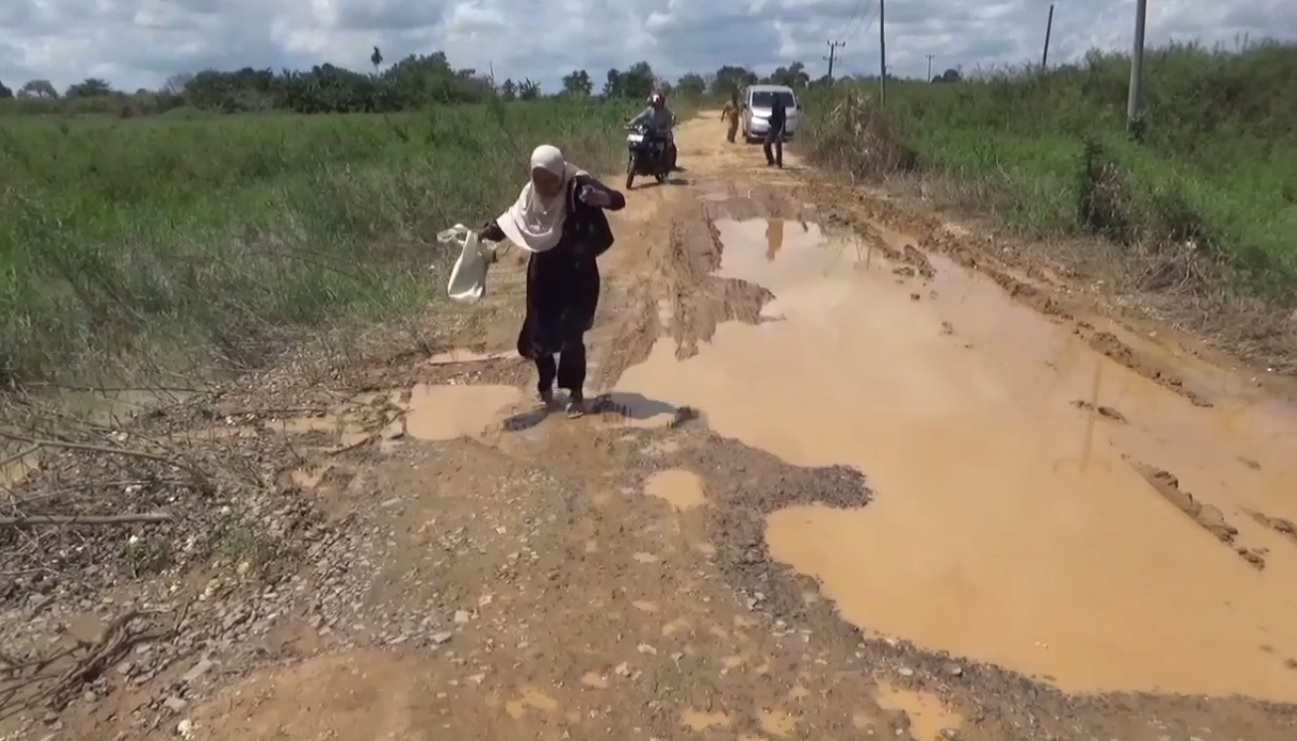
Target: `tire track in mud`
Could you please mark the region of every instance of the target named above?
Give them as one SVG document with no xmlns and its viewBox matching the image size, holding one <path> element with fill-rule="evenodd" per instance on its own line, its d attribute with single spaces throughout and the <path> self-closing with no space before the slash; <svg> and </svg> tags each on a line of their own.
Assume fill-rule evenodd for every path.
<svg viewBox="0 0 1297 741">
<path fill-rule="evenodd" d="M 1261 551 L 1235 544 L 1239 530 L 1229 523 L 1220 509 L 1210 504 L 1196 500 L 1190 493 L 1182 489 L 1178 479 L 1171 473 L 1153 466 L 1125 458 L 1158 494 L 1235 553 L 1246 562 L 1258 570 L 1264 569 L 1266 564 Z"/>
<path fill-rule="evenodd" d="M 1099 330 L 1078 315 L 1080 306 L 1065 306 L 1058 296 L 1066 290 L 1052 274 L 1026 259 L 1012 266 L 994 257 L 993 252 L 1012 253 L 1009 245 L 990 247 L 991 237 L 976 237 L 959 228 L 945 224 L 915 209 L 903 206 L 890 199 L 859 193 L 845 196 L 833 185 L 809 184 L 807 189 L 812 198 L 825 205 L 826 224 L 850 230 L 874 240 L 876 246 L 895 260 L 917 265 L 927 264 L 923 251 L 942 253 L 959 265 L 991 278 L 1015 300 L 1056 321 L 1070 323 L 1076 334 L 1086 340 L 1092 348 L 1133 371 L 1184 397 L 1196 406 L 1209 408 L 1214 404 L 1207 396 L 1191 387 L 1177 374 L 1157 359 L 1123 341 L 1111 332 Z M 881 233 L 880 226 L 916 235 L 912 242 L 897 246 Z M 1022 277 L 1013 274 L 1024 270 Z"/>
</svg>

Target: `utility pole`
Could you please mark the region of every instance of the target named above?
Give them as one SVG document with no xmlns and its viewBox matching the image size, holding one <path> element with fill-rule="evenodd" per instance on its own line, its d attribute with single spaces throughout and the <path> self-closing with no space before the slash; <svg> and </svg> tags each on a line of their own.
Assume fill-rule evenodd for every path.
<svg viewBox="0 0 1297 741">
<path fill-rule="evenodd" d="M 836 49 L 846 46 L 844 41 L 828 41 L 827 44 L 829 48 L 829 55 L 825 58 L 828 62 L 828 67 L 827 76 L 832 83 L 833 79 L 833 73 Z"/>
<path fill-rule="evenodd" d="M 1143 134 L 1144 72 L 1143 67 L 1145 44 L 1145 33 L 1147 0 L 1136 0 L 1136 15 L 1127 108 L 1128 131 L 1135 140 L 1140 140 Z"/>
<path fill-rule="evenodd" d="M 1054 6 L 1052 3 L 1049 8 L 1042 59 L 1041 67 L 1043 71 L 1047 70 L 1048 55 L 1052 28 L 1052 21 L 1054 13 Z"/>
<path fill-rule="evenodd" d="M 932 63 L 935 55 L 931 54 L 926 54 L 927 62 L 927 78 L 928 82 L 932 82 L 933 78 L 932 73 Z"/>
<path fill-rule="evenodd" d="M 879 8 L 879 27 L 880 61 L 879 102 L 880 106 L 885 103 L 886 93 L 886 78 L 887 72 L 886 55 L 885 32 L 885 0 L 878 0 Z"/>
</svg>

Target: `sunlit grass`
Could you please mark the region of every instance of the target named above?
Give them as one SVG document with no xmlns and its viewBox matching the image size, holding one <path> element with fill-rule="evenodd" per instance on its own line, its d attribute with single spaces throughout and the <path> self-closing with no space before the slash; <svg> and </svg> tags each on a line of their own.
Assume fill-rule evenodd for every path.
<svg viewBox="0 0 1297 741">
<path fill-rule="evenodd" d="M 539 142 L 557 143 L 591 170 L 616 166 L 622 110 L 614 106 L 536 103 L 511 105 L 441 107 L 424 112 L 389 116 L 242 116 L 205 119 L 51 120 L 12 116 L 0 120 L 0 373 L 9 382 L 72 377 L 138 356 L 193 362 L 248 362 L 305 329 L 339 320 L 375 319 L 418 308 L 440 296 L 442 286 L 428 277 L 427 265 L 439 259 L 434 234 L 457 221 L 479 223 L 509 203 L 522 181 L 527 153 Z"/>
</svg>

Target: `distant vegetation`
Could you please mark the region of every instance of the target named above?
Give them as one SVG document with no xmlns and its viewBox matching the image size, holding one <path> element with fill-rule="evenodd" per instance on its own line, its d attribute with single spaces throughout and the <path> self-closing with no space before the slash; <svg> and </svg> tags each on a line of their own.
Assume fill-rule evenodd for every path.
<svg viewBox="0 0 1297 741">
<path fill-rule="evenodd" d="M 874 86 L 845 83 L 812 95 L 810 153 L 823 163 L 851 170 L 856 177 L 879 178 L 906 169 L 953 184 L 965 204 L 986 209 L 1031 236 L 1097 234 L 1139 253 L 1141 270 L 1131 278 L 1138 288 L 1150 291 L 1200 291 L 1215 287 L 1202 272 L 1207 267 L 1226 276 L 1231 286 L 1285 305 L 1297 305 L 1297 55 L 1297 44 L 1263 43 L 1229 51 L 1174 44 L 1147 55 L 1147 103 L 1143 142 L 1135 143 L 1126 133 L 1125 109 L 1130 59 L 1118 54 L 1090 53 L 1082 63 L 1041 71 L 1032 68 L 977 75 L 948 84 L 897 83 L 890 85 L 885 107 L 877 106 Z"/>
<path fill-rule="evenodd" d="M 14 90 L 0 83 L 0 113 L 77 115 L 102 114 L 125 118 L 166 114 L 177 116 L 263 112 L 324 113 L 390 113 L 420 109 L 429 105 L 550 100 L 643 100 L 656 89 L 672 90 L 681 97 L 725 96 L 737 88 L 762 79 L 805 88 L 812 81 L 801 62 L 780 68 L 764 78 L 743 67 L 725 66 L 708 75 L 688 73 L 673 83 L 660 78 L 646 61 L 608 70 L 600 77 L 585 70 L 573 70 L 563 78 L 560 90 L 546 91 L 532 79 L 494 79 L 478 70 L 454 68 L 442 52 L 408 57 L 388 66 L 377 47 L 372 57 L 373 71 L 357 72 L 325 63 L 304 71 L 244 68 L 236 71 L 209 70 L 175 75 L 158 90 L 117 91 L 107 80 L 91 78 L 72 85 L 61 94 L 48 80 L 30 80 Z"/>
</svg>

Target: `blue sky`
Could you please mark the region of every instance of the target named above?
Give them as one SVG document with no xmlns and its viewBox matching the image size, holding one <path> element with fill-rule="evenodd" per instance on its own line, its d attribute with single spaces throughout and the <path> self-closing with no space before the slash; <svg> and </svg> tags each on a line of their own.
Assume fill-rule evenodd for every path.
<svg viewBox="0 0 1297 741">
<path fill-rule="evenodd" d="M 326 61 L 367 70 L 372 46 L 378 45 L 390 62 L 409 54 L 444 50 L 457 67 L 493 68 L 497 77 L 532 77 L 551 91 L 565 72 L 584 67 L 600 82 L 606 69 L 646 60 L 662 75 L 673 78 L 686 71 L 709 72 L 726 63 L 766 70 L 799 59 L 822 75 L 828 39 L 842 40 L 839 71 L 846 73 L 877 72 L 877 0 L 403 0 L 0 0 L 0 80 L 13 89 L 32 78 L 50 79 L 59 89 L 87 77 L 103 77 L 119 88 L 156 87 L 173 74 L 213 67 L 302 67 Z M 887 8 L 889 63 L 896 75 L 924 76 L 932 53 L 934 73 L 955 65 L 968 69 L 1039 60 L 1049 0 L 894 0 Z M 1244 36 L 1297 39 L 1297 0 L 1151 0 L 1148 23 L 1149 43 L 1189 39 L 1231 45 Z M 1132 40 L 1134 0 L 1056 0 L 1051 60 L 1076 59 L 1090 47 L 1128 50 Z"/>
</svg>

